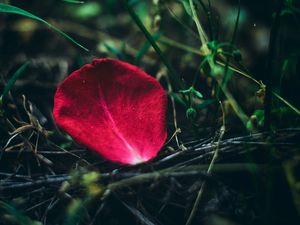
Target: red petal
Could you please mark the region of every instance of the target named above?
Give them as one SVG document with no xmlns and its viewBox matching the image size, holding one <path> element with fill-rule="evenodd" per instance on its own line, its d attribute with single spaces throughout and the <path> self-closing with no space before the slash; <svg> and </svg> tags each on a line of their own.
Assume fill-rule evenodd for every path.
<svg viewBox="0 0 300 225">
<path fill-rule="evenodd" d="M 108 59 L 96 59 L 92 63 L 86 65 L 74 72 L 60 84 L 55 95 L 53 115 L 57 125 L 72 136 L 74 140 L 90 149 L 94 150 L 109 160 L 124 164 L 128 164 L 132 165 L 147 161 L 155 157 L 166 140 L 166 119 L 167 97 L 165 92 L 157 80 L 138 68 L 127 63 L 116 60 Z"/>
</svg>

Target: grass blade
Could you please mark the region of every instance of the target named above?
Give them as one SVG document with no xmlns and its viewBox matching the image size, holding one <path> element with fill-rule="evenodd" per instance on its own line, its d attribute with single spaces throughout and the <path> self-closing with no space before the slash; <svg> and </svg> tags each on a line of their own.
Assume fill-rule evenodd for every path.
<svg viewBox="0 0 300 225">
<path fill-rule="evenodd" d="M 27 62 L 23 64 L 13 75 L 9 80 L 5 86 L 4 89 L 0 98 L 2 100 L 8 93 L 11 89 L 13 85 L 14 85 L 16 81 L 23 72 L 27 67 L 29 64 L 29 62 Z"/>
<path fill-rule="evenodd" d="M 139 17 L 138 17 L 129 3 L 128 0 L 123 0 L 122 2 L 133 20 L 139 28 L 146 38 L 151 45 L 159 56 L 162 61 L 167 68 L 170 73 L 170 79 L 175 86 L 180 89 L 187 89 L 184 87 L 186 87 L 185 83 L 181 79 L 179 75 L 176 71 L 171 65 L 157 44 L 153 37 L 146 28 L 143 24 Z"/>
<path fill-rule="evenodd" d="M 63 36 L 78 46 L 86 51 L 90 51 L 89 50 L 80 44 L 68 35 L 59 29 L 49 23 L 41 18 L 32 14 L 29 12 L 20 8 L 7 4 L 2 4 L 1 2 L 0 7 L 0 12 L 4 13 L 8 13 L 21 15 L 41 22 L 45 24 L 49 27 Z"/>
<path fill-rule="evenodd" d="M 134 60 L 136 65 L 138 65 L 140 62 L 143 56 L 147 53 L 151 46 L 151 44 L 147 41 L 140 49 L 135 56 L 135 59 Z M 156 41 L 160 38 L 161 34 L 158 32 L 156 33 L 154 33 L 153 36 L 154 41 Z"/>
</svg>

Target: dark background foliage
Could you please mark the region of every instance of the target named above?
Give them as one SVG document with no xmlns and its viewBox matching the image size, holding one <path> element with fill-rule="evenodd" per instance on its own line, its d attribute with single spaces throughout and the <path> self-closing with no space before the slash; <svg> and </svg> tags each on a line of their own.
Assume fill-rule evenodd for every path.
<svg viewBox="0 0 300 225">
<path fill-rule="evenodd" d="M 252 76 L 256 81 L 260 80 L 291 105 L 286 104 L 275 96 L 270 101 L 270 129 L 263 129 L 264 116 L 268 115 L 263 101 L 265 90 L 254 82 L 229 70 L 228 91 L 247 115 L 247 128 L 241 121 L 223 92 L 217 96 L 218 83 L 210 68 L 205 67 L 199 72 L 198 67 L 206 57 L 198 54 L 201 46 L 194 22 L 179 1 L 172 0 L 158 1 L 131 1 L 132 7 L 164 54 L 172 67 L 180 74 L 180 78 L 190 87 L 196 75 L 195 90 L 203 95 L 203 100 L 192 95 L 190 105 L 182 102 L 190 93 L 174 86 L 170 94 L 175 100 L 178 126 L 182 131 L 178 135 L 179 143 L 173 138 L 160 153 L 157 159 L 147 164 L 133 167 L 126 167 L 110 163 L 79 145 L 57 128 L 52 118 L 53 98 L 58 83 L 73 71 L 94 58 L 107 57 L 116 58 L 135 64 L 157 78 L 166 73 L 166 66 L 161 57 L 149 44 L 122 1 L 117 0 L 95 1 L 89 0 L 80 5 L 61 0 L 35 1 L 10 0 L 0 2 L 21 8 L 45 20 L 69 35 L 90 51 L 84 50 L 41 22 L 19 15 L 0 13 L 0 87 L 1 93 L 19 68 L 26 63 L 30 63 L 12 85 L 0 106 L 0 224 L 119 224 L 185 224 L 201 187 L 205 183 L 204 193 L 191 224 L 290 224 L 299 224 L 300 200 L 299 179 L 299 116 L 296 112 L 300 105 L 298 90 L 300 86 L 300 6 L 299 1 L 264 0 L 260 1 L 241 1 L 239 22 L 234 47 L 217 48 L 237 55 L 230 58 L 230 65 Z M 211 1 L 211 9 L 206 1 L 202 1 L 210 10 L 211 22 L 198 1 L 194 1 L 197 12 L 211 44 L 230 43 L 234 32 L 239 5 L 237 0 Z M 169 100 L 168 124 L 169 138 L 175 132 L 172 105 Z M 217 148 L 220 153 L 211 174 L 205 173 Z M 112 193 L 105 193 L 110 184 L 118 184 Z M 228 59 L 221 54 L 214 60 L 226 63 Z M 169 81 L 162 77 L 161 82 L 167 91 Z M 227 127 L 224 136 L 219 133 L 222 125 Z M 271 33 L 275 34 L 274 43 L 270 45 Z M 280 14 L 276 21 L 276 11 Z M 260 91 L 262 98 L 256 94 Z"/>
</svg>

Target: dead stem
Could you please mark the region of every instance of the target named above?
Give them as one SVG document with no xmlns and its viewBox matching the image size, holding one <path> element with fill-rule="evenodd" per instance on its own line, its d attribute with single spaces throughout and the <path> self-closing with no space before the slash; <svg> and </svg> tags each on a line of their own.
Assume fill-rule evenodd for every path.
<svg viewBox="0 0 300 225">
<path fill-rule="evenodd" d="M 179 128 L 178 127 L 177 121 L 176 106 L 174 98 L 171 95 L 170 97 L 172 105 L 173 121 L 175 130 L 173 134 L 170 138 L 165 144 L 165 147 L 175 136 L 175 140 L 178 148 L 181 149 L 185 149 L 183 145 L 181 146 L 179 142 L 178 135 L 180 132 L 181 134 L 181 129 Z M 166 79 L 167 83 L 167 87 L 168 93 L 172 93 L 173 91 L 173 89 L 168 76 L 167 73 L 166 69 L 162 69 L 157 75 L 157 80 L 159 80 L 163 77 Z"/>
<path fill-rule="evenodd" d="M 212 159 L 207 170 L 207 175 L 210 175 L 212 171 L 214 164 L 218 157 L 219 153 L 219 147 L 224 135 L 225 131 L 225 113 L 221 102 L 219 102 L 222 112 L 222 125 L 219 132 L 220 132 L 218 136 L 219 136 L 217 141 Z M 186 225 L 190 225 L 195 215 L 197 210 L 204 191 L 206 185 L 206 181 L 204 180 L 201 185 L 200 189 L 198 193 L 194 204 L 190 214 L 186 223 Z"/>
</svg>

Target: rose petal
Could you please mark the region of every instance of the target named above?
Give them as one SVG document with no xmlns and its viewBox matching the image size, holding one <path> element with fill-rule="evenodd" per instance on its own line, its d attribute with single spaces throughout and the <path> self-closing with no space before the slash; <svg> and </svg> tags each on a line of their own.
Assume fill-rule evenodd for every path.
<svg viewBox="0 0 300 225">
<path fill-rule="evenodd" d="M 55 95 L 53 115 L 58 126 L 72 136 L 74 140 L 92 150 L 97 152 L 107 159 L 124 164 L 128 164 L 132 165 L 145 162 L 155 157 L 163 145 L 167 137 L 166 126 L 166 120 L 167 98 L 166 93 L 158 81 L 137 67 L 121 61 L 109 59 L 96 59 L 91 64 L 87 64 L 78 70 L 74 72 L 60 84 Z"/>
</svg>

